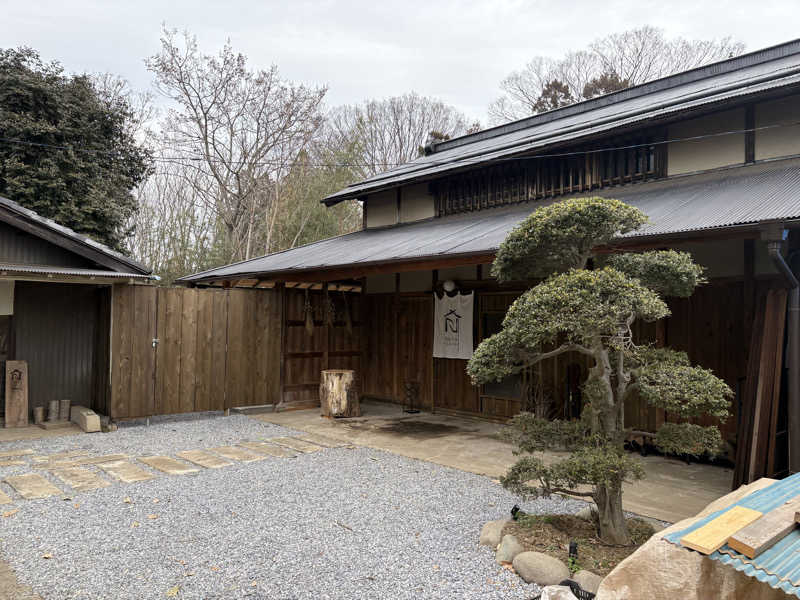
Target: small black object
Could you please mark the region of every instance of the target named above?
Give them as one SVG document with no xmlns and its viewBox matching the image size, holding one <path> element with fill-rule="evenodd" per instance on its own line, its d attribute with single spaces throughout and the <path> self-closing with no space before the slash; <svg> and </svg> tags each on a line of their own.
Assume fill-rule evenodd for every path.
<svg viewBox="0 0 800 600">
<path fill-rule="evenodd" d="M 573 595 L 579 600 L 592 600 L 595 598 L 595 594 L 585 590 L 576 582 L 570 579 L 562 580 L 559 585 L 569 587 Z"/>
<path fill-rule="evenodd" d="M 569 546 L 569 557 L 575 559 L 579 558 L 578 557 L 578 545 L 576 541 L 570 541 Z"/>
<path fill-rule="evenodd" d="M 517 521 L 517 516 L 520 511 L 520 507 L 519 506 L 515 504 L 510 511 L 512 516 L 513 520 Z"/>
</svg>

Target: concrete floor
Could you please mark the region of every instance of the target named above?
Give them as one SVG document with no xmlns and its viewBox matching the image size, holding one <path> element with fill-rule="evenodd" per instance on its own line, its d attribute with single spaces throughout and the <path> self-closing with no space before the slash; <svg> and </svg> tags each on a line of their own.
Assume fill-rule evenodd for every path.
<svg viewBox="0 0 800 600">
<path fill-rule="evenodd" d="M 330 419 L 319 416 L 319 409 L 249 414 L 252 418 L 304 431 L 340 438 L 350 442 L 495 478 L 503 474 L 515 461 L 511 445 L 494 437 L 503 425 L 476 420 L 445 415 L 425 413 L 411 415 L 404 413 L 398 405 L 370 401 L 362 403 L 362 418 Z M 626 485 L 623 500 L 625 510 L 671 523 L 693 516 L 711 502 L 729 492 L 732 476 L 732 469 L 698 464 L 687 465 L 678 460 L 656 456 L 641 457 L 647 476 L 644 480 Z M 547 458 L 558 459 L 558 454 L 552 452 Z"/>
</svg>

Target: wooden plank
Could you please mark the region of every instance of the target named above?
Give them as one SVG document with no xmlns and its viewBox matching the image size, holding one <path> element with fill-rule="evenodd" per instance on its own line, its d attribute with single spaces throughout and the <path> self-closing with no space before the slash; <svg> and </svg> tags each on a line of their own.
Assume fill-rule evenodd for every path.
<svg viewBox="0 0 800 600">
<path fill-rule="evenodd" d="M 730 547 L 752 559 L 768 549 L 791 532 L 796 527 L 796 515 L 800 507 L 800 498 L 795 498 L 770 511 L 749 525 L 736 532 L 727 542 Z"/>
<path fill-rule="evenodd" d="M 762 516 L 762 512 L 739 506 L 735 506 L 709 522 L 705 525 L 691 532 L 680 540 L 683 546 L 705 554 L 710 554 L 717 550 L 725 544 L 729 538 L 743 528 L 752 523 Z"/>
<path fill-rule="evenodd" d="M 195 411 L 197 341 L 197 314 L 198 290 L 187 288 L 181 290 L 182 300 L 181 310 L 180 345 L 179 377 L 180 375 L 179 390 L 178 412 L 184 413 Z"/>
<path fill-rule="evenodd" d="M 203 290 L 198 294 L 197 303 L 197 310 L 195 364 L 196 369 L 195 380 L 195 410 L 200 411 L 210 410 L 211 404 L 211 395 L 213 371 L 212 364 L 212 349 L 214 332 L 213 325 L 213 299 L 217 292 L 210 290 Z"/>
<path fill-rule="evenodd" d="M 115 418 L 125 418 L 129 416 L 130 409 L 129 404 L 131 388 L 131 356 L 132 340 L 131 336 L 132 326 L 132 286 L 114 285 L 112 289 L 112 327 L 111 360 L 112 364 L 111 385 L 112 393 L 110 417 Z"/>
<path fill-rule="evenodd" d="M 129 328 L 131 340 L 131 373 L 130 392 L 128 417 L 146 417 L 154 414 L 155 407 L 154 403 L 155 349 L 152 341 L 156 336 L 156 304 L 157 288 L 142 286 L 130 286 L 130 292 L 133 300 L 132 319 L 126 326 Z"/>
<path fill-rule="evenodd" d="M 226 381 L 226 372 L 228 304 L 228 291 L 215 291 L 213 298 L 213 336 L 210 378 L 210 393 L 208 410 L 223 410 L 226 406 L 226 392 L 227 388 Z"/>
<path fill-rule="evenodd" d="M 777 315 L 777 333 L 773 343 L 773 351 L 774 355 L 771 375 L 772 379 L 772 392 L 770 400 L 770 419 L 768 431 L 767 455 L 764 473 L 767 477 L 775 477 L 775 458 L 777 426 L 779 414 L 781 385 L 783 366 L 783 354 L 784 336 L 786 321 L 786 311 L 787 293 L 785 289 L 776 290 Z M 766 376 L 770 376 L 769 372 Z"/>
</svg>

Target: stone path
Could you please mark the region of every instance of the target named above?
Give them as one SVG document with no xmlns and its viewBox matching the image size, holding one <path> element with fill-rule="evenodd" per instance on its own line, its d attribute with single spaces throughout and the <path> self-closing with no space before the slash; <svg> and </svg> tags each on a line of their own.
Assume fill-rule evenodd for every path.
<svg viewBox="0 0 800 600">
<path fill-rule="evenodd" d="M 205 469 L 220 469 L 236 463 L 250 463 L 270 458 L 285 459 L 294 458 L 300 453 L 311 453 L 339 447 L 353 447 L 350 443 L 322 436 L 303 434 L 293 437 L 270 438 L 260 441 L 241 441 L 235 445 L 189 450 L 176 452 L 174 457 L 164 455 L 132 457 L 124 454 L 113 454 L 101 456 L 88 456 L 87 452 L 78 450 L 39 456 L 29 449 L 0 452 L 0 466 L 28 466 L 32 472 L 10 475 L 3 480 L 23 501 L 61 495 L 65 497 L 76 492 L 89 492 L 111 486 L 113 481 L 129 484 L 156 479 L 159 473 L 176 476 L 182 476 L 200 472 Z M 16 503 L 16 499 L 0 489 L 0 505 Z M 54 483 L 61 483 L 65 489 L 60 488 Z M 136 465 L 137 461 L 150 469 Z M 111 481 L 102 475 L 110 477 Z"/>
</svg>

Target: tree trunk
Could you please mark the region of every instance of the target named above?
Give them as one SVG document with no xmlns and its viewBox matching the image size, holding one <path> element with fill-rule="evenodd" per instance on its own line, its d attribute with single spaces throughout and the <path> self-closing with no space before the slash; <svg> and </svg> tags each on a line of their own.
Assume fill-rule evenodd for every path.
<svg viewBox="0 0 800 600">
<path fill-rule="evenodd" d="M 322 415 L 333 417 L 354 417 L 361 416 L 360 405 L 355 376 L 355 372 L 351 370 L 323 370 L 320 385 L 320 402 Z"/>
<path fill-rule="evenodd" d="M 631 541 L 622 507 L 622 491 L 621 486 L 611 487 L 604 485 L 598 485 L 595 489 L 593 496 L 598 509 L 599 527 L 600 538 L 606 543 L 620 545 L 629 545 Z"/>
</svg>

